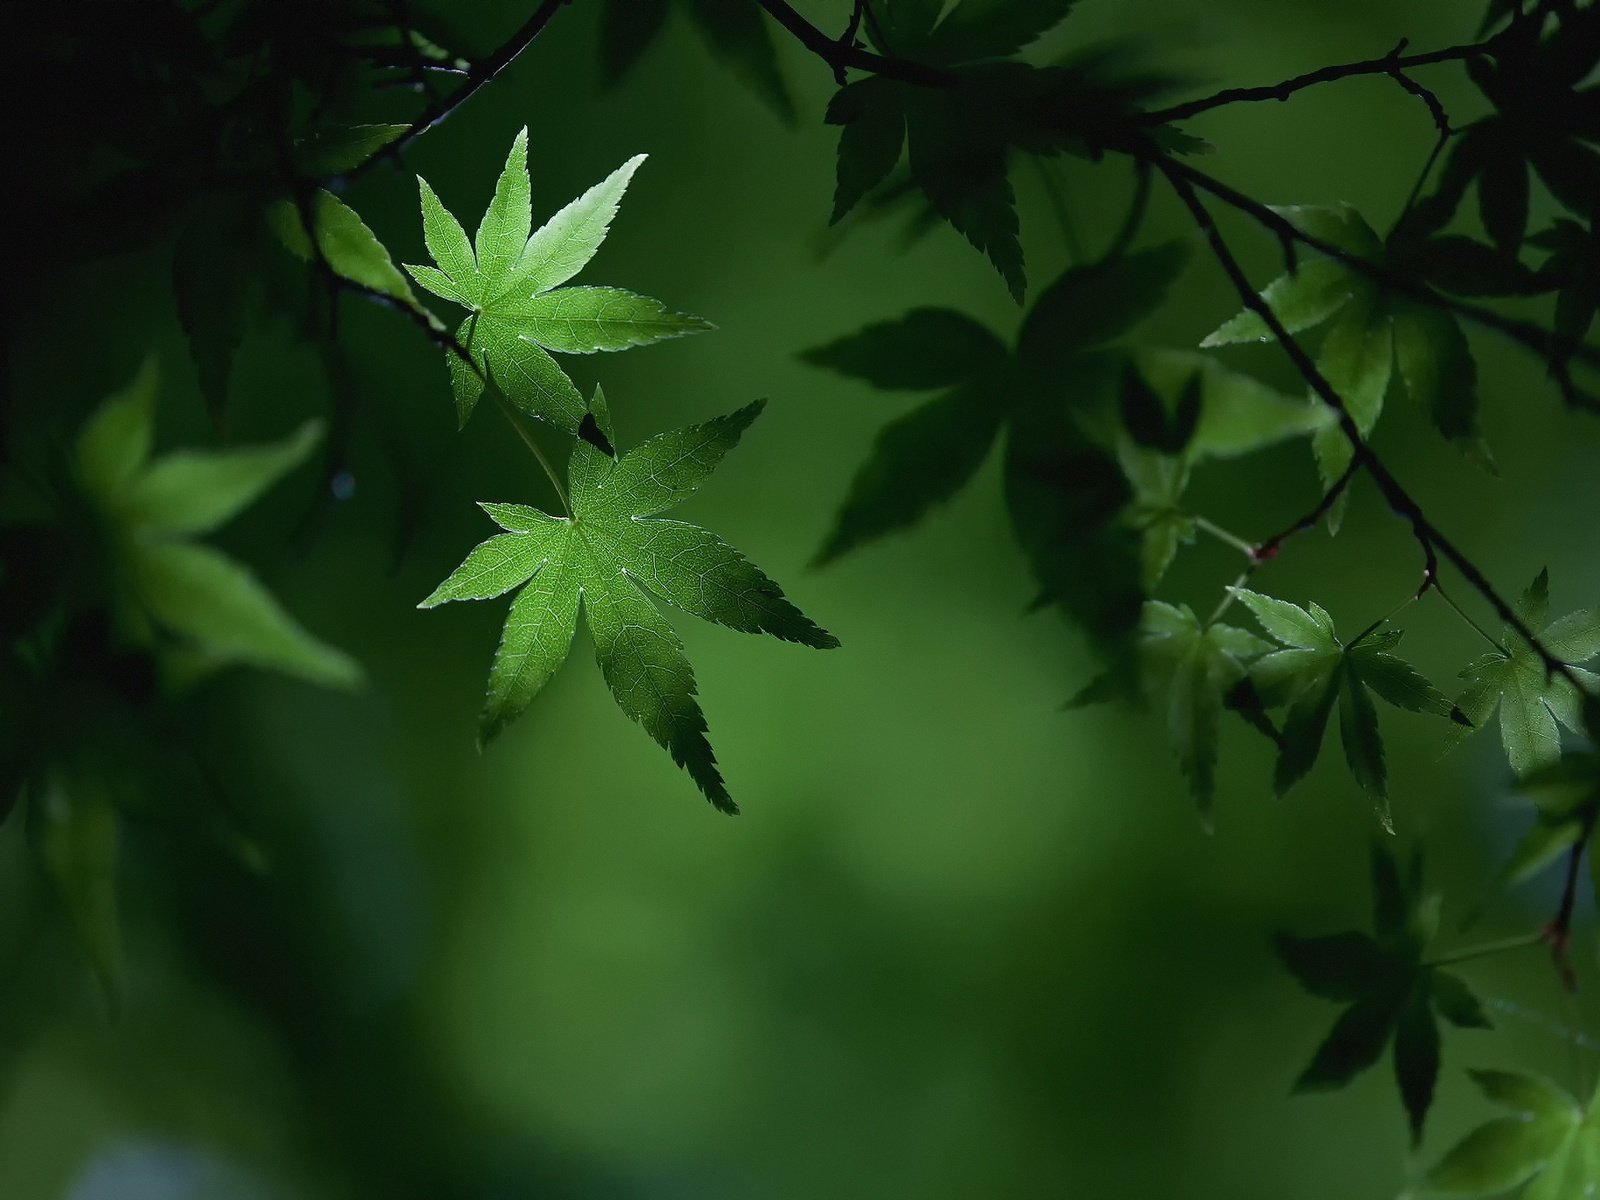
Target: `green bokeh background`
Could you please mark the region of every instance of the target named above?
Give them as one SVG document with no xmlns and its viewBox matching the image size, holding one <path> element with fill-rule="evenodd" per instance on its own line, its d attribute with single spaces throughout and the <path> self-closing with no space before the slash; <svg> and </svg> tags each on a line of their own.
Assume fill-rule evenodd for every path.
<svg viewBox="0 0 1600 1200">
<path fill-rule="evenodd" d="M 1243 725 L 1225 727 L 1216 833 L 1201 831 L 1158 726 L 1134 713 L 1058 710 L 1092 670 L 1088 647 L 1053 616 L 1024 614 L 1032 589 L 1003 517 L 996 463 L 923 526 L 818 572 L 805 567 L 877 428 L 914 403 L 806 368 L 795 352 L 921 303 L 955 305 L 1010 333 L 1019 317 L 994 271 L 944 227 L 908 248 L 892 222 L 827 231 L 834 133 L 821 124 L 828 71 L 783 45 L 802 120 L 788 130 L 718 65 L 680 18 L 620 90 L 599 91 L 594 6 L 580 3 L 410 157 L 471 228 L 517 127 L 528 124 L 537 218 L 641 150 L 651 153 L 586 281 L 622 284 L 717 321 L 716 334 L 574 364 L 580 382 L 604 381 L 622 444 L 768 396 L 768 411 L 682 515 L 712 526 L 758 561 L 844 645 L 825 655 L 680 619 L 720 759 L 745 816 L 724 820 L 612 704 L 582 634 L 567 667 L 500 744 L 478 757 L 472 727 L 504 604 L 413 607 L 489 528 L 473 500 L 549 501 L 544 482 L 492 412 L 457 435 L 439 354 L 392 312 L 349 307 L 343 334 L 355 375 L 354 495 L 296 536 L 317 484 L 306 469 L 219 539 L 263 574 L 305 624 L 363 661 L 371 684 L 352 697 L 236 671 L 184 703 L 264 861 L 246 868 L 213 837 L 134 820 L 124 835 L 127 1001 L 112 1021 L 13 822 L 0 831 L 0 1194 L 12 1200 L 73 1196 L 852 1197 L 1088 1196 L 1335 1200 L 1396 1195 L 1408 1165 L 1403 1120 L 1386 1063 L 1343 1093 L 1290 1099 L 1289 1086 L 1337 1010 L 1301 994 L 1272 958 L 1270 930 L 1330 931 L 1366 921 L 1366 848 L 1381 831 L 1332 748 L 1289 800 L 1271 799 L 1266 748 Z M 1474 334 L 1498 480 L 1464 464 L 1400 403 L 1384 418 L 1379 448 L 1496 580 L 1513 592 L 1549 563 L 1557 613 L 1600 599 L 1600 531 L 1592 517 L 1598 429 L 1563 412 L 1536 364 Z M 1403 34 L 1421 49 L 1466 39 L 1479 14 L 1449 1 L 1333 5 L 1094 0 L 1038 48 L 1043 53 L 1134 34 L 1195 84 L 1263 82 L 1388 49 Z M 1219 149 L 1203 166 L 1271 203 L 1351 201 L 1381 226 L 1399 210 L 1433 135 L 1420 103 L 1383 79 L 1358 79 L 1193 123 Z M 164 367 L 163 445 L 210 437 L 170 298 L 165 252 L 103 261 L 42 286 L 16 335 L 15 394 L 80 418 L 154 347 Z M 1491 736 L 1441 761 L 1442 724 L 1384 712 L 1400 840 L 1425 837 L 1448 929 L 1489 900 L 1471 941 L 1535 928 L 1553 906 L 1554 880 L 1499 899 L 1485 881 L 1522 822 Z M 1576 1087 L 1594 1076 L 1593 1004 L 1564 998 L 1539 950 L 1468 968 L 1501 1030 L 1450 1034 L 1425 1160 L 1485 1114 L 1461 1068 L 1512 1063 Z M 1325 604 L 1347 631 L 1381 615 L 1415 586 L 1419 563 L 1405 530 L 1358 484 L 1343 535 L 1309 534 L 1256 577 L 1266 591 Z M 316 349 L 274 326 L 253 332 L 235 371 L 233 429 L 240 440 L 279 435 L 331 402 Z M 1309 452 L 1295 445 L 1201 474 L 1193 494 L 1208 515 L 1250 537 L 1272 532 L 1315 499 Z M 1199 252 L 1170 305 L 1138 335 L 1152 344 L 1191 345 L 1237 307 L 1221 274 Z M 1130 190 L 1126 163 L 1067 163 L 1059 173 L 1081 239 L 1103 246 Z M 379 170 L 347 196 L 402 261 L 423 260 L 412 182 Z M 1441 685 L 1476 651 L 1471 633 L 1432 598 L 1403 615 L 1410 655 Z M 1015 172 L 1033 290 L 1070 261 L 1036 174 Z M 1189 549 L 1164 594 L 1207 606 L 1236 568 L 1227 549 Z M 453 14 L 467 45 L 492 46 L 524 16 L 515 3 Z M 1269 238 L 1226 224 L 1257 279 L 1277 270 Z M 1282 357 L 1266 346 L 1234 353 L 1233 364 L 1293 388 Z M 1458 69 L 1429 74 L 1459 123 L 1476 104 Z M 1160 194 L 1146 237 L 1189 235 L 1175 203 Z M 1594 959 L 1586 907 L 1575 961 Z M 831 24 L 842 4 L 799 6 Z"/>
</svg>

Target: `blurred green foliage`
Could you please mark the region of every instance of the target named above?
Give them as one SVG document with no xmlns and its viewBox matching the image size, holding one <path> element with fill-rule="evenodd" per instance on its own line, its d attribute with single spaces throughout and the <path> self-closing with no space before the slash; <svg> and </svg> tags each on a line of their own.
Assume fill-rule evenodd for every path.
<svg viewBox="0 0 1600 1200">
<path fill-rule="evenodd" d="M 236 670 L 163 707 L 159 728 L 135 704 L 108 709 L 97 740 L 135 743 L 152 762 L 120 835 L 124 998 L 113 1020 L 20 821 L 0 826 L 0 1194 L 12 1200 L 172 1197 L 840 1197 L 1099 1196 L 1328 1200 L 1397 1194 L 1410 1150 L 1393 1084 L 1374 1071 L 1343 1092 L 1290 1099 L 1290 1088 L 1337 1009 L 1300 993 L 1276 963 L 1270 932 L 1363 925 L 1372 812 L 1326 762 L 1278 801 L 1255 732 L 1224 722 L 1213 837 L 1201 831 L 1160 730 L 1118 709 L 1057 711 L 1093 672 L 1093 648 L 1052 615 L 1025 612 L 1036 587 L 1006 528 L 998 463 L 917 529 L 805 573 L 879 427 L 916 405 L 808 367 L 797 353 L 923 303 L 955 307 L 1009 336 L 1020 316 L 1002 278 L 947 228 L 908 244 L 892 223 L 829 225 L 836 134 L 820 120 L 834 80 L 783 38 L 776 57 L 799 123 L 789 129 L 676 20 L 619 85 L 603 89 L 601 12 L 577 3 L 490 86 L 409 150 L 407 162 L 475 209 L 511 135 L 528 125 L 534 208 L 548 212 L 635 152 L 651 153 L 596 267 L 715 321 L 720 332 L 607 360 L 622 446 L 767 396 L 765 427 L 682 512 L 750 550 L 846 647 L 816 656 L 677 620 L 746 816 L 721 821 L 623 720 L 594 672 L 566 671 L 481 759 L 472 732 L 499 613 L 486 606 L 414 607 L 481 533 L 478 498 L 553 502 L 521 447 L 484 419 L 458 434 L 438 349 L 399 313 L 347 301 L 335 350 L 253 318 L 232 361 L 226 439 L 249 446 L 330 414 L 328 472 L 300 470 L 214 537 L 310 629 L 361 663 L 368 686 L 352 695 Z M 1474 332 L 1484 429 L 1501 471 L 1493 481 L 1441 446 L 1422 413 L 1391 412 L 1377 442 L 1496 580 L 1518 582 L 1555 563 L 1557 613 L 1600 596 L 1600 529 L 1590 516 L 1600 426 L 1561 407 L 1533 365 Z M 35 431 L 18 460 L 60 448 L 153 347 L 165 368 L 157 445 L 206 445 L 217 439 L 172 296 L 170 243 L 135 251 L 110 217 L 91 226 L 107 254 L 66 256 L 7 298 L 7 411 Z M 1327 6 L 1098 0 L 1041 43 L 1040 55 L 1135 34 L 1174 69 L 1199 80 L 1266 82 L 1335 61 L 1465 40 L 1477 15 L 1445 1 Z M 1210 167 L 1261 199 L 1396 214 L 1435 133 L 1414 99 L 1383 78 L 1351 80 L 1192 123 L 1220 151 Z M 1399 843 L 1425 836 L 1447 932 L 1489 906 L 1473 937 L 1519 932 L 1549 914 L 1558 880 L 1499 899 L 1489 880 L 1526 824 L 1493 737 L 1440 760 L 1436 722 L 1399 713 L 1384 729 Z M 1590 1095 L 1595 1063 L 1593 993 L 1565 996 L 1541 951 L 1462 966 L 1499 1032 L 1444 1031 L 1444 1069 L 1420 1164 L 1438 1157 L 1489 1114 L 1462 1067 L 1510 1066 Z M 1311 532 L 1255 577 L 1277 595 L 1317 597 L 1345 627 L 1361 629 L 1415 584 L 1415 546 L 1373 492 L 1355 489 L 1338 539 Z M 1124 164 L 1069 161 L 1015 177 L 1031 283 L 1059 275 L 1071 240 L 1107 244 L 1132 186 Z M 1188 485 L 1195 505 L 1229 527 L 1267 535 L 1316 502 L 1316 466 L 1298 442 L 1253 458 L 1253 488 L 1203 462 Z M 18 79 L 64 130 L 117 118 L 93 61 L 25 60 Z M 343 195 L 402 261 L 425 261 L 410 176 L 377 169 Z M 1190 268 L 1140 340 L 1190 347 L 1238 307 L 1225 279 Z M 1407 618 L 1409 656 L 1439 682 L 1481 648 L 1434 598 Z M 1201 542 L 1171 568 L 1171 594 L 1204 603 L 1235 571 L 1228 548 Z M 527 12 L 506 1 L 445 13 L 452 46 L 494 46 Z M 26 129 L 12 158 L 47 176 L 25 193 L 39 212 L 69 149 Z M 1227 361 L 1293 394 L 1301 389 L 1274 347 L 1242 346 Z M 1229 226 L 1259 281 L 1282 269 L 1276 244 Z M 1452 114 L 1483 110 L 1469 81 L 1446 67 L 1436 85 Z M 1148 238 L 1191 236 L 1178 205 L 1157 199 Z M 1573 951 L 1580 973 L 1595 957 L 1587 909 Z M 130 44 L 169 36 L 128 10 Z M 276 17 L 315 22 L 317 6 L 299 3 Z M 20 244 L 19 271 L 55 252 Z M 1064 196 L 1073 230 L 1058 229 L 1051 194 Z M 598 377 L 583 360 L 572 371 L 585 395 Z"/>
</svg>

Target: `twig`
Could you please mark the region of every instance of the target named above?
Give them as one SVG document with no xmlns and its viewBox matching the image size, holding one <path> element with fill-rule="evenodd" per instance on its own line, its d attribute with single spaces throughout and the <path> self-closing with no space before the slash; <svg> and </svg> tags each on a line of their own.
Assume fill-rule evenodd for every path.
<svg viewBox="0 0 1600 1200">
<path fill-rule="evenodd" d="M 1274 100 L 1285 101 L 1302 90 L 1327 82 L 1367 75 L 1389 75 L 1406 86 L 1400 73 L 1414 68 L 1465 59 L 1492 52 L 1504 36 L 1503 32 L 1485 41 L 1457 45 L 1434 51 L 1406 56 L 1402 53 L 1408 43 L 1404 39 L 1383 57 L 1325 67 L 1272 85 L 1228 88 L 1203 98 L 1159 110 L 1138 114 L 1138 124 L 1156 126 L 1187 119 L 1208 111 L 1235 104 Z"/>
<path fill-rule="evenodd" d="M 1237 550 L 1250 559 L 1254 559 L 1255 547 L 1249 542 L 1200 514 L 1192 514 L 1196 528 L 1208 534 L 1217 540 Z"/>
<path fill-rule="evenodd" d="M 913 61 L 885 56 L 833 37 L 809 21 L 784 0 L 758 0 L 762 8 L 809 51 L 826 63 L 842 83 L 846 69 L 863 70 L 919 86 L 952 87 L 958 76 L 949 71 Z"/>
<path fill-rule="evenodd" d="M 1296 535 L 1314 528 L 1334 507 L 1347 490 L 1360 469 L 1359 463 L 1354 457 L 1344 472 L 1327 490 L 1314 508 L 1279 532 L 1259 543 L 1252 550 L 1252 560 L 1258 565 L 1277 556 L 1285 542 Z"/>
<path fill-rule="evenodd" d="M 462 84 L 449 95 L 429 105 L 400 136 L 341 176 L 329 181 L 330 185 L 359 177 L 380 161 L 394 159 L 417 138 L 442 122 L 519 56 L 543 31 L 559 10 L 572 0 L 542 0 L 537 9 L 511 37 L 488 56 L 474 63 L 466 75 Z"/>
<path fill-rule="evenodd" d="M 1536 933 L 1512 936 L 1492 942 L 1475 945 L 1431 959 L 1425 964 L 1429 967 L 1438 967 L 1451 965 L 1537 944 L 1542 940 L 1542 935 Z"/>
<path fill-rule="evenodd" d="M 1556 915 L 1539 936 L 1550 945 L 1556 966 L 1568 991 L 1576 991 L 1576 979 L 1568 958 L 1571 924 L 1575 906 L 1581 860 L 1594 834 L 1596 817 L 1592 811 L 1584 820 L 1581 837 L 1569 850 L 1563 890 Z"/>
</svg>

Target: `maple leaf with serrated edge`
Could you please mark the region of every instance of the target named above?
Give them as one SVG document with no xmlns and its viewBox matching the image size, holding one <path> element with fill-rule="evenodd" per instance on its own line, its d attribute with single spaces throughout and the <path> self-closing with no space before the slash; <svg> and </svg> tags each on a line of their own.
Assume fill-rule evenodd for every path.
<svg viewBox="0 0 1600 1200">
<path fill-rule="evenodd" d="M 1369 435 L 1382 413 L 1386 397 L 1395 379 L 1445 437 L 1488 470 L 1493 466 L 1479 428 L 1476 368 L 1462 330 L 1451 315 L 1421 301 L 1383 294 L 1371 279 L 1333 258 L 1305 250 L 1293 270 L 1274 279 L 1259 293 L 1289 335 L 1327 326 L 1315 359 L 1318 370 L 1339 395 L 1362 437 Z M 1357 259 L 1383 265 L 1388 252 L 1374 231 L 1351 206 L 1334 208 L 1309 206 L 1274 208 L 1275 212 L 1302 231 Z M 1331 487 L 1344 476 L 1354 452 L 1330 408 L 1312 442 L 1324 487 Z M 1246 308 L 1203 339 L 1202 348 L 1271 340 L 1272 332 L 1260 315 Z"/>
<path fill-rule="evenodd" d="M 451 351 L 446 353 L 459 422 L 468 420 L 489 378 L 516 409 L 576 436 L 587 410 L 584 398 L 551 354 L 584 354 L 625 349 L 715 328 L 705 320 L 669 310 L 658 301 L 613 287 L 562 286 L 587 264 L 603 242 L 626 188 L 645 155 L 635 157 L 559 211 L 541 228 L 532 231 L 531 187 L 527 167 L 527 128 L 516 137 L 493 196 L 472 242 L 426 181 L 418 176 L 425 242 L 437 266 L 406 266 L 415 281 L 432 294 L 470 310 L 456 335 L 478 370 Z"/>
<path fill-rule="evenodd" d="M 1214 799 L 1219 725 L 1227 694 L 1247 676 L 1246 661 L 1272 649 L 1271 644 L 1242 629 L 1220 623 L 1203 626 L 1188 606 L 1148 600 L 1142 610 L 1138 640 L 1143 695 L 1165 715 L 1169 740 L 1204 821 L 1209 824 Z M 1116 691 L 1111 676 L 1100 676 L 1067 705 L 1071 708 L 1115 697 Z"/>
<path fill-rule="evenodd" d="M 655 516 L 694 493 L 757 416 L 765 403 L 758 401 L 732 414 L 654 437 L 616 461 L 582 440 L 574 446 L 569 466 L 570 517 L 562 518 L 519 504 L 486 503 L 481 506 L 505 532 L 482 543 L 419 607 L 430 608 L 452 600 L 489 599 L 517 589 L 491 669 L 480 729 L 485 742 L 525 709 L 566 659 L 581 607 L 595 644 L 599 667 L 619 707 L 665 748 L 718 810 L 737 812 L 718 769 L 698 702 L 696 680 L 681 643 L 645 591 L 697 617 L 746 632 L 759 632 L 824 650 L 839 643 L 787 600 L 777 584 L 708 529 Z M 604 424 L 604 396 L 597 392 L 595 408 Z"/>
<path fill-rule="evenodd" d="M 1309 938 L 1280 933 L 1275 941 L 1280 958 L 1308 993 L 1347 1005 L 1293 1086 L 1296 1093 L 1340 1088 L 1377 1062 L 1391 1042 L 1396 1075 L 1414 1143 L 1419 1142 L 1435 1088 L 1440 1062 L 1440 1037 L 1436 1016 L 1462 1028 L 1490 1028 L 1479 1001 L 1459 978 L 1425 961 L 1424 955 L 1438 928 L 1439 897 L 1421 895 L 1421 859 L 1414 854 L 1404 878 L 1389 851 L 1375 845 L 1370 856 L 1374 897 L 1374 933 L 1351 931 Z"/>
<path fill-rule="evenodd" d="M 1401 638 L 1401 631 L 1380 632 L 1376 627 L 1346 646 L 1338 638 L 1330 615 L 1313 601 L 1308 610 L 1284 600 L 1236 587 L 1231 593 L 1248 607 L 1266 632 L 1285 647 L 1257 660 L 1251 667 L 1251 679 L 1265 707 L 1288 705 L 1274 778 L 1275 791 L 1281 796 L 1310 770 L 1319 754 L 1325 730 L 1336 704 L 1339 708 L 1341 740 L 1352 776 L 1373 799 L 1385 827 L 1390 827 L 1384 753 L 1373 695 L 1396 707 L 1461 720 L 1458 710 L 1411 665 L 1389 652 Z"/>
<path fill-rule="evenodd" d="M 348 687 L 360 682 L 361 670 L 349 657 L 306 633 L 244 567 L 191 537 L 212 531 L 236 515 L 309 455 L 321 438 L 320 422 L 308 422 L 286 440 L 273 445 L 216 451 L 181 451 L 150 461 L 157 374 L 153 359 L 126 390 L 108 400 L 81 429 L 73 461 L 79 483 L 108 529 L 116 558 L 115 582 L 118 620 L 126 636 L 159 647 L 163 663 L 181 680 L 236 662 L 276 670 L 329 686 Z"/>
<path fill-rule="evenodd" d="M 1600 1107 L 1593 1099 L 1587 1111 L 1575 1098 L 1540 1078 L 1499 1070 L 1473 1070 L 1468 1073 L 1487 1098 L 1512 1115 L 1492 1119 L 1470 1131 L 1421 1177 L 1415 1195 L 1477 1197 L 1506 1194 L 1526 1184 L 1520 1200 L 1585 1200 L 1593 1194 L 1600 1177 Z"/>
<path fill-rule="evenodd" d="M 1501 632 L 1499 653 L 1487 653 L 1466 666 L 1460 674 L 1469 684 L 1455 702 L 1474 728 L 1483 728 L 1498 708 L 1501 736 L 1510 765 L 1519 776 L 1555 761 L 1561 754 L 1560 725 L 1583 734 L 1582 695 L 1568 678 L 1547 672 L 1543 661 L 1509 626 Z M 1600 654 L 1600 608 L 1580 609 L 1552 622 L 1549 618 L 1548 570 L 1542 570 L 1518 601 L 1518 616 L 1553 656 L 1565 662 L 1591 693 L 1600 694 L 1600 676 L 1575 666 Z M 1472 730 L 1463 730 L 1452 739 L 1452 745 L 1464 740 Z"/>
</svg>

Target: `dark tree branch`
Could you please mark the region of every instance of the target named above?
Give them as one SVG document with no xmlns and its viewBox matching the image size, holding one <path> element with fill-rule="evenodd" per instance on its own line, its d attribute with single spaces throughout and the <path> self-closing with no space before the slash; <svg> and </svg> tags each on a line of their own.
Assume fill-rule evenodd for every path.
<svg viewBox="0 0 1600 1200">
<path fill-rule="evenodd" d="M 1576 979 L 1568 957 L 1572 919 L 1575 909 L 1581 859 L 1589 848 L 1595 831 L 1595 817 L 1592 813 L 1584 822 L 1580 838 L 1570 849 L 1568 853 L 1563 888 L 1556 914 L 1542 932 L 1541 939 L 1549 945 L 1558 971 L 1568 991 L 1576 991 Z"/>
<path fill-rule="evenodd" d="M 948 71 L 912 61 L 884 56 L 855 45 L 853 38 L 846 40 L 834 38 L 805 18 L 784 0 L 757 0 L 769 16 L 832 69 L 842 83 L 846 69 L 857 69 L 920 86 L 949 87 L 954 85 L 957 77 Z"/>
<path fill-rule="evenodd" d="M 488 56 L 474 63 L 466 75 L 463 83 L 449 95 L 431 104 L 411 123 L 406 132 L 340 177 L 340 182 L 355 178 L 370 170 L 378 161 L 393 160 L 416 139 L 445 120 L 481 88 L 515 60 L 543 31 L 559 10 L 572 0 L 542 0 L 535 11 L 511 37 Z"/>
<path fill-rule="evenodd" d="M 1404 38 L 1387 54 L 1378 58 L 1326 67 L 1271 85 L 1224 89 L 1210 96 L 1138 115 L 1141 125 L 1154 126 L 1184 120 L 1215 109 L 1235 104 L 1287 100 L 1302 90 L 1324 83 L 1361 76 L 1386 75 L 1394 78 L 1410 91 L 1415 89 L 1401 73 L 1414 68 L 1465 59 L 1492 52 L 1505 33 L 1485 41 L 1458 45 L 1427 53 L 1403 55 L 1407 42 Z"/>
<path fill-rule="evenodd" d="M 1331 512 L 1340 499 L 1346 492 L 1361 468 L 1360 462 L 1354 457 L 1344 472 L 1326 491 L 1315 507 L 1276 534 L 1256 544 L 1251 550 L 1252 567 L 1276 557 L 1286 541 L 1301 533 L 1312 529 Z"/>
</svg>

